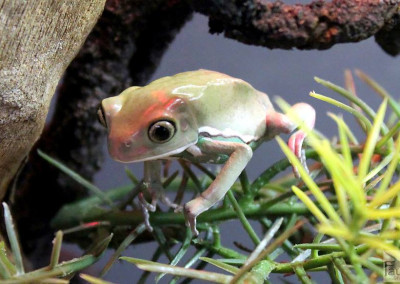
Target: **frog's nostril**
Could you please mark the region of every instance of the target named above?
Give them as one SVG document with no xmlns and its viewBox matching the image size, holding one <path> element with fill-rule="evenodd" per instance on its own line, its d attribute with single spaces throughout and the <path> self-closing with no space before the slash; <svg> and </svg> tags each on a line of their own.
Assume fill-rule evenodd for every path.
<svg viewBox="0 0 400 284">
<path fill-rule="evenodd" d="M 121 141 L 120 148 L 121 149 L 119 149 L 121 153 L 126 154 L 132 151 L 132 149 L 134 142 L 133 144 L 133 139 L 131 138 L 124 141 Z"/>
<path fill-rule="evenodd" d="M 130 148 L 132 146 L 132 142 L 133 141 L 129 140 L 125 142 L 124 141 L 124 145 L 126 148 Z"/>
</svg>

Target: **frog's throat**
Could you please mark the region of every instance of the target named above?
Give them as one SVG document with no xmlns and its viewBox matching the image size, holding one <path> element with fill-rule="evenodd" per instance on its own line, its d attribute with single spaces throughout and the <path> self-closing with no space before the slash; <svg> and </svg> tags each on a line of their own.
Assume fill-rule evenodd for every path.
<svg viewBox="0 0 400 284">
<path fill-rule="evenodd" d="M 118 162 L 127 163 L 132 163 L 148 161 L 160 159 L 166 159 L 174 155 L 180 154 L 188 148 L 196 144 L 197 143 L 197 139 L 196 141 L 186 145 L 174 150 L 159 155 L 155 155 L 153 156 L 140 159 L 136 159 L 132 161 L 120 161 Z"/>
</svg>

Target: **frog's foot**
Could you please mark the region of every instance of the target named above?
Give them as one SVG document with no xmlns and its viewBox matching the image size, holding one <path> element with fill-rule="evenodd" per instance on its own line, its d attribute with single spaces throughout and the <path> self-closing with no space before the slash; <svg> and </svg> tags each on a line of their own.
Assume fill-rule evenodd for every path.
<svg viewBox="0 0 400 284">
<path fill-rule="evenodd" d="M 184 212 L 184 206 L 180 205 L 176 205 L 178 206 L 174 209 L 174 213 L 180 213 Z"/>
<path fill-rule="evenodd" d="M 156 209 L 157 198 L 153 198 L 155 197 L 153 196 L 151 204 L 146 201 L 142 192 L 140 192 L 138 196 L 144 220 L 145 225 L 147 230 L 150 232 L 154 231 L 153 230 L 152 225 L 151 227 L 150 220 L 149 211 L 153 213 Z"/>
<path fill-rule="evenodd" d="M 289 138 L 288 145 L 290 149 L 296 156 L 300 161 L 307 173 L 309 172 L 306 162 L 306 159 L 305 152 L 302 148 L 303 143 L 306 136 L 306 134 L 301 130 L 300 130 L 296 132 Z M 300 174 L 297 168 L 293 166 L 293 172 L 295 176 L 295 177 L 300 178 Z"/>
<path fill-rule="evenodd" d="M 138 197 L 143 216 L 145 225 L 148 231 L 152 232 L 153 230 L 149 220 L 150 218 L 149 212 L 155 212 L 157 207 L 157 203 L 159 199 L 161 202 L 169 207 L 174 209 L 174 212 L 181 212 L 182 210 L 182 206 L 173 202 L 161 191 L 158 191 L 148 190 L 152 192 L 151 193 L 152 200 L 150 204 L 145 198 L 143 192 L 139 193 Z"/>
<path fill-rule="evenodd" d="M 184 213 L 185 221 L 186 226 L 190 228 L 194 237 L 196 237 L 200 234 L 199 233 L 196 227 L 196 221 L 197 215 L 196 215 L 193 213 L 187 203 L 185 205 L 183 208 Z"/>
<path fill-rule="evenodd" d="M 292 126 L 293 128 L 298 124 L 299 120 L 303 122 L 305 126 L 309 129 L 313 129 L 315 122 L 315 116 L 316 118 L 315 110 L 313 107 L 305 103 L 300 103 L 293 105 L 286 115 L 289 117 L 294 116 L 298 119 L 294 119 Z M 306 133 L 301 129 L 292 134 L 290 138 L 289 137 L 288 145 L 291 150 L 296 156 L 300 161 L 305 170 L 308 172 L 308 168 L 306 162 L 305 152 L 302 148 L 304 140 L 306 137 Z M 295 166 L 293 168 L 294 175 L 298 178 L 300 177 L 299 171 Z"/>
</svg>

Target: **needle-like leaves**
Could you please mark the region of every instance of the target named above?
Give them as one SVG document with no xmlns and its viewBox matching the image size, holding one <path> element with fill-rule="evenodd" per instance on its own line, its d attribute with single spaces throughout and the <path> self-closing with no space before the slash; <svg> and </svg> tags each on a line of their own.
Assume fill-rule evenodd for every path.
<svg viewBox="0 0 400 284">
<path fill-rule="evenodd" d="M 348 103 L 312 92 L 311 96 L 331 104 L 333 108 L 328 115 L 336 122 L 338 137 L 327 138 L 320 132 L 310 129 L 294 114 L 290 118 L 307 134 L 305 155 L 311 172 L 307 172 L 282 139 L 276 138 L 287 159 L 276 162 L 268 168 L 251 183 L 245 171 L 235 183 L 222 204 L 199 215 L 197 227 L 205 234 L 205 239 L 191 239 L 189 228 L 184 230 L 184 216 L 178 213 L 156 211 L 150 215 L 158 248 L 152 261 L 122 257 L 145 271 L 158 273 L 157 282 L 166 273 L 177 276 L 169 283 L 188 283 L 193 278 L 216 283 L 261 283 L 268 279 L 270 273 L 291 273 L 302 283 L 312 283 L 308 271 L 327 271 L 333 283 L 365 283 L 369 281 L 367 275 L 372 272 L 371 277 L 385 277 L 382 268 L 382 254 L 387 253 L 400 260 L 400 184 L 398 180 L 400 155 L 400 104 L 376 82 L 360 71 L 356 71 L 357 75 L 382 97 L 383 101 L 377 111 L 363 100 L 365 95 L 357 92 L 351 71 L 345 71 L 346 89 L 320 78 L 315 79 L 350 102 Z M 131 204 L 134 195 L 128 188 L 120 188 L 65 206 L 51 224 L 58 226 L 74 227 L 68 234 L 81 234 L 83 230 L 75 230 L 76 225 L 89 224 L 86 230 L 103 232 L 122 226 L 137 226 L 144 221 L 137 206 Z M 202 173 L 196 174 L 187 162 L 181 162 L 183 176 L 176 172 L 164 182 L 167 191 L 179 192 L 177 200 L 186 200 L 186 194 L 194 189 L 199 193 L 206 188 L 218 173 L 198 164 L 194 164 Z M 97 257 L 81 257 L 77 263 L 57 263 L 61 238 L 58 232 L 48 271 L 44 274 L 39 271 L 23 274 L 24 280 L 54 280 L 61 267 L 72 274 Z M 239 220 L 250 237 L 250 243 L 235 243 L 236 248 L 228 247 L 223 238 L 225 233 L 219 224 L 229 219 Z M 11 262 L 4 250 L 0 250 L 0 277 L 7 281 L 13 281 L 17 271 L 17 261 Z M 357 131 L 350 127 L 338 112 L 345 111 L 354 116 L 365 134 L 356 136 Z M 138 231 L 134 231 L 120 245 L 111 263 L 144 229 L 143 223 Z M 296 179 L 290 174 L 278 176 L 292 164 L 298 171 L 302 179 Z M 209 272 L 204 270 L 206 264 L 216 266 L 229 274 Z M 258 221 L 267 232 L 261 240 L 259 231 L 252 225 Z M 90 283 L 106 284 L 105 280 L 82 275 Z M 93 190 L 78 174 L 71 171 L 70 175 Z M 286 112 L 289 107 L 283 100 L 277 100 L 278 105 Z M 125 205 L 110 209 L 103 204 L 109 202 Z M 162 255 L 169 260 L 169 264 L 154 262 Z M 288 253 L 284 262 L 277 261 L 284 251 Z M 133 183 L 141 184 L 133 174 L 128 172 Z M 310 223 L 300 229 L 304 222 L 297 223 L 300 217 Z M 389 124 L 386 119 L 388 111 L 393 113 Z M 297 243 L 311 237 L 313 243 Z M 58 165 L 60 169 L 68 173 L 66 167 Z M 224 259 L 215 259 L 212 255 L 218 255 Z M 54 163 L 52 159 L 40 153 L 45 158 Z M 145 283 L 144 275 L 138 283 Z M 195 248 L 195 252 L 189 249 L 192 244 Z M 316 163 L 310 166 L 312 158 Z"/>
</svg>

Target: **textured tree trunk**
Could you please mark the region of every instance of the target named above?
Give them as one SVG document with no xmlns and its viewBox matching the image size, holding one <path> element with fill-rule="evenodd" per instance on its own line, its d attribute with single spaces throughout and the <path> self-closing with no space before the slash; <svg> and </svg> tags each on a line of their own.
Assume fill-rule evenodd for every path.
<svg viewBox="0 0 400 284">
<path fill-rule="evenodd" d="M 104 7 L 105 0 L 0 0 L 0 200 L 4 197 L 8 186 L 24 158 L 41 134 L 52 96 L 59 81 L 66 68 L 75 56 L 100 15 Z"/>
<path fill-rule="evenodd" d="M 63 204 L 70 202 L 86 194 L 86 190 L 69 177 L 38 156 L 34 150 L 36 147 L 65 164 L 90 181 L 102 163 L 106 131 L 97 120 L 96 111 L 101 100 L 109 96 L 116 95 L 129 86 L 145 84 L 153 73 L 166 49 L 179 30 L 190 17 L 192 11 L 186 1 L 180 0 L 167 1 L 163 0 L 107 0 L 103 13 L 82 47 L 65 72 L 62 81 L 58 88 L 53 117 L 44 130 L 39 141 L 35 145 L 23 170 L 19 176 L 12 205 L 12 208 L 24 250 L 35 264 L 46 265 L 49 243 L 54 236 L 50 224 L 50 220 Z"/>
</svg>

